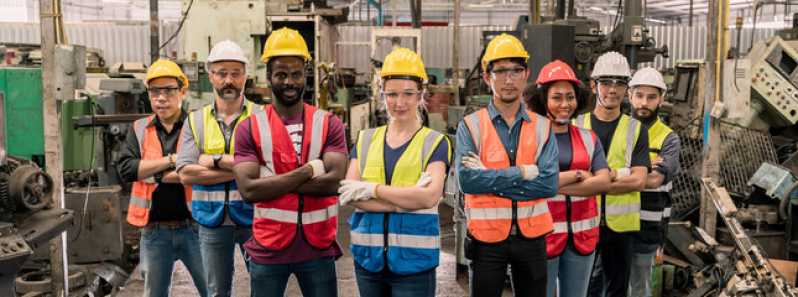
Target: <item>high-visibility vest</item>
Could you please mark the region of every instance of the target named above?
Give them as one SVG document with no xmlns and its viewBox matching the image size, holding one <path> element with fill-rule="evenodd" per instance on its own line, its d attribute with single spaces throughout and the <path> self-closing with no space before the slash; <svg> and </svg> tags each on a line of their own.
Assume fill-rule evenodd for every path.
<svg viewBox="0 0 798 297">
<path fill-rule="evenodd" d="M 242 226 L 248 226 L 252 225 L 253 209 L 251 204 L 243 201 L 237 187 L 235 180 L 211 185 L 204 185 L 196 184 L 192 185 L 193 193 L 193 198 L 191 206 L 193 218 L 201 225 L 212 228 L 221 225 L 224 220 L 226 207 L 231 220 L 236 224 Z M 200 154 L 233 154 L 235 146 L 235 133 L 239 123 L 249 116 L 258 105 L 245 101 L 245 108 L 236 120 L 234 130 L 229 143 L 225 142 L 224 134 L 213 112 L 213 103 L 191 113 L 188 118 L 190 128 Z"/>
<path fill-rule="evenodd" d="M 641 231 L 638 235 L 638 238 L 645 243 L 654 244 L 660 244 L 664 242 L 664 234 L 666 226 L 671 214 L 671 199 L 670 192 L 672 188 L 672 180 L 656 188 L 643 190 L 641 194 L 642 199 L 641 204 L 640 218 L 641 222 Z M 657 119 L 648 129 L 649 137 L 649 145 L 650 157 L 652 161 L 658 157 L 665 140 L 673 131 L 666 125 L 661 120 Z"/>
<path fill-rule="evenodd" d="M 127 220 L 129 224 L 139 227 L 144 227 L 149 223 L 149 219 L 152 203 L 152 195 L 159 184 L 148 182 L 144 180 L 138 180 L 133 182 L 128 209 Z M 136 120 L 133 124 L 133 129 L 139 146 L 139 150 L 141 154 L 141 160 L 154 160 L 164 158 L 162 145 L 157 134 L 157 129 L 153 122 L 155 115 Z M 189 210 L 192 199 L 192 192 L 190 187 L 185 187 L 184 194 L 185 201 Z M 178 138 L 176 151 L 179 150 L 181 140 Z"/>
<path fill-rule="evenodd" d="M 362 267 L 371 272 L 379 272 L 383 270 L 386 260 L 390 272 L 404 275 L 426 271 L 439 265 L 440 233 L 438 210 L 437 205 L 428 209 L 409 211 L 402 210 L 392 213 L 375 213 L 356 209 L 349 221 L 351 228 L 351 250 L 355 261 Z M 441 141 L 448 141 L 443 134 L 424 127 L 415 134 L 395 165 L 390 185 L 398 187 L 414 187 L 422 173 L 426 168 L 435 149 Z M 375 129 L 370 129 L 360 132 L 357 143 L 358 153 L 357 160 L 360 170 L 362 180 L 386 185 L 384 154 L 386 126 L 382 126 Z M 447 157 L 451 158 L 451 151 Z"/>
<path fill-rule="evenodd" d="M 515 222 L 523 237 L 534 238 L 545 235 L 553 230 L 553 223 L 545 198 L 526 201 L 518 201 L 491 194 L 465 194 L 465 208 L 469 233 L 477 240 L 487 243 L 494 243 L 503 241 L 510 235 L 512 226 Z M 550 123 L 548 119 L 531 112 L 527 111 L 531 121 L 522 123 L 516 157 L 516 164 L 512 164 L 503 144 L 496 131 L 487 109 L 483 108 L 467 116 L 464 120 L 469 130 L 478 151 L 479 156 L 484 166 L 489 169 L 502 169 L 520 165 L 535 165 L 538 158 L 548 140 L 550 132 Z"/>
<path fill-rule="evenodd" d="M 547 255 L 551 258 L 560 256 L 566 248 L 570 237 L 576 251 L 584 256 L 594 251 L 599 239 L 599 222 L 598 209 L 595 196 L 584 197 L 559 194 L 553 198 L 547 200 L 554 224 L 554 231 L 546 237 L 547 247 Z M 560 168 L 563 170 L 583 170 L 590 171 L 598 138 L 589 130 L 569 125 L 572 157 L 569 169 Z"/>
<path fill-rule="evenodd" d="M 601 214 L 607 225 L 610 229 L 616 232 L 628 232 L 640 230 L 640 192 L 631 192 L 624 194 L 606 194 L 599 197 L 598 196 Z M 613 135 L 609 148 L 606 148 L 608 165 L 610 169 L 631 168 L 632 155 L 640 133 L 641 125 L 639 121 L 628 116 L 622 114 Z M 591 129 L 591 117 L 589 113 L 578 116 L 574 123 L 581 128 Z"/>
<path fill-rule="evenodd" d="M 253 225 L 253 236 L 262 246 L 272 250 L 283 250 L 293 242 L 300 223 L 305 238 L 310 245 L 318 249 L 327 249 L 335 242 L 337 227 L 338 201 L 337 196 L 304 196 L 293 193 L 288 193 L 276 199 L 255 203 L 255 213 Z M 304 121 L 302 142 L 301 159 L 297 160 L 297 154 L 291 138 L 279 115 L 271 105 L 257 111 L 250 117 L 252 137 L 260 151 L 260 176 L 264 177 L 287 173 L 314 159 L 320 159 L 323 146 L 327 139 L 331 114 L 304 103 Z"/>
</svg>

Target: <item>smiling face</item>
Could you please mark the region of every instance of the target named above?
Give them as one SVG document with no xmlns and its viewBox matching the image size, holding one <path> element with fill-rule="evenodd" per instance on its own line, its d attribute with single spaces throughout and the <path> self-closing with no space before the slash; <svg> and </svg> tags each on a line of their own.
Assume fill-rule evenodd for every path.
<svg viewBox="0 0 798 297">
<path fill-rule="evenodd" d="M 522 98 L 528 77 L 530 73 L 527 68 L 511 59 L 503 59 L 492 62 L 492 67 L 490 71 L 485 73 L 483 77 L 484 81 L 491 87 L 494 97 L 506 103 L 511 103 Z"/>
<path fill-rule="evenodd" d="M 304 60 L 298 57 L 288 56 L 286 57 L 278 57 L 271 61 L 269 77 L 273 93 L 277 102 L 284 106 L 293 106 L 302 101 L 304 91 L 306 82 L 305 73 L 305 64 Z"/>
<path fill-rule="evenodd" d="M 388 79 L 384 83 L 382 92 L 386 103 L 386 109 L 391 120 L 404 122 L 415 121 L 419 120 L 419 107 L 421 103 L 423 94 L 419 87 L 419 83 L 409 79 Z"/>
<path fill-rule="evenodd" d="M 225 100 L 235 100 L 242 96 L 246 81 L 246 69 L 243 63 L 235 61 L 219 61 L 211 64 L 209 79 L 213 87 L 218 98 Z"/>
<path fill-rule="evenodd" d="M 179 116 L 182 104 L 182 99 L 186 93 L 186 88 L 181 88 L 178 82 L 177 78 L 169 77 L 160 77 L 152 79 L 148 83 L 148 91 L 152 110 L 161 120 L 169 120 Z"/>
<path fill-rule="evenodd" d="M 593 85 L 592 83 L 594 93 L 596 92 L 598 103 L 608 109 L 614 109 L 619 108 L 623 100 L 627 90 L 627 81 L 622 79 L 602 78 L 598 78 Z"/>
<path fill-rule="evenodd" d="M 559 124 L 568 124 L 571 118 L 578 107 L 578 103 L 573 85 L 569 82 L 565 81 L 558 81 L 553 83 L 548 89 L 546 96 L 547 100 L 547 110 L 550 118 L 555 122 Z"/>
</svg>

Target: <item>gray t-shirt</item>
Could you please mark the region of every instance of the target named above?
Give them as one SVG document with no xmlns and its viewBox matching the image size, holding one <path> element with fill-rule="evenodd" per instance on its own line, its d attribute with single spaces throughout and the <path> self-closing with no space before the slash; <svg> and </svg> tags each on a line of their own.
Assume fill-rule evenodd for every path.
<svg viewBox="0 0 798 297">
<path fill-rule="evenodd" d="M 679 137 L 675 132 L 671 132 L 664 140 L 661 150 L 658 154 L 663 160 L 659 167 L 654 165 L 652 169 L 659 172 L 665 176 L 663 184 L 666 184 L 672 180 L 675 175 L 679 173 L 680 165 L 679 155 L 681 146 Z M 653 164 L 655 160 L 651 160 L 652 164 Z"/>
</svg>

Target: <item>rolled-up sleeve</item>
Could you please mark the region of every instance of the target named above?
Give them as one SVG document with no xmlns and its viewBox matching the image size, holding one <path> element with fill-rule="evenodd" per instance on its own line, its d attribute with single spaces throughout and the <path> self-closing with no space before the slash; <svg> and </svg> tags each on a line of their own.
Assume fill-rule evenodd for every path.
<svg viewBox="0 0 798 297">
<path fill-rule="evenodd" d="M 181 140 L 180 147 L 178 151 L 176 162 L 176 170 L 179 172 L 185 165 L 194 164 L 198 163 L 200 153 L 196 144 L 193 134 L 191 130 L 191 126 L 187 119 L 183 126 L 181 130 Z"/>
<path fill-rule="evenodd" d="M 557 190 L 559 169 L 557 144 L 553 134 L 550 134 L 548 142 L 544 147 L 538 160 L 539 176 L 531 181 L 524 180 L 519 167 L 511 167 L 504 169 L 473 169 L 462 166 L 462 157 L 469 152 L 478 152 L 465 123 L 461 121 L 458 127 L 456 135 L 455 166 L 463 193 L 472 194 L 492 194 L 515 200 L 523 201 L 555 196 Z"/>
<path fill-rule="evenodd" d="M 118 165 L 117 167 L 122 180 L 126 182 L 133 182 L 138 180 L 138 172 L 141 156 L 137 139 L 131 125 L 131 127 L 127 132 L 125 141 L 121 148 L 121 151 L 117 161 Z"/>
</svg>

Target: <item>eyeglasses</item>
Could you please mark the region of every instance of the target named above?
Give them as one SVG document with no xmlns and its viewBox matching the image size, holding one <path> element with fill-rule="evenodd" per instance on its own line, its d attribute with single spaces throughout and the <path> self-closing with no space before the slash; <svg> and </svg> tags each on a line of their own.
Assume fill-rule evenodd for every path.
<svg viewBox="0 0 798 297">
<path fill-rule="evenodd" d="M 603 85 L 609 87 L 616 87 L 614 88 L 622 87 L 626 87 L 628 82 L 624 79 L 608 78 L 602 78 L 597 80 L 598 84 Z"/>
<path fill-rule="evenodd" d="M 163 87 L 161 88 L 155 87 L 148 89 L 148 93 L 151 99 L 152 98 L 156 98 L 163 95 L 167 97 L 171 97 L 176 95 L 180 89 L 179 87 Z"/>
<path fill-rule="evenodd" d="M 236 80 L 243 76 L 243 72 L 237 71 L 232 72 L 222 71 L 211 71 L 211 72 L 216 78 L 221 80 L 226 79 L 229 75 L 232 79 Z"/>
<path fill-rule="evenodd" d="M 516 79 L 520 78 L 525 71 L 526 69 L 522 67 L 516 67 L 514 68 L 503 68 L 493 69 L 491 72 L 492 77 L 494 80 L 500 78 L 505 78 Z"/>
<path fill-rule="evenodd" d="M 401 97 L 403 99 L 408 99 L 413 98 L 417 96 L 423 92 L 419 91 L 406 91 L 398 92 L 390 91 L 388 92 L 381 92 L 381 93 L 384 97 L 388 99 L 395 100 Z"/>
</svg>

